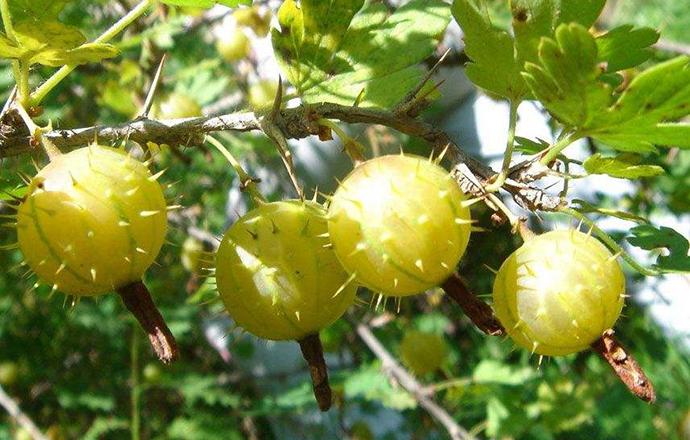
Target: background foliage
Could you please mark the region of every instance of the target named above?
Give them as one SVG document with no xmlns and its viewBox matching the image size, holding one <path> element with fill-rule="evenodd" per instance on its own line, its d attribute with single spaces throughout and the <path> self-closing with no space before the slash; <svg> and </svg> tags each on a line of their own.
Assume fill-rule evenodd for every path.
<svg viewBox="0 0 690 440">
<path fill-rule="evenodd" d="M 396 357 L 405 332 L 411 328 L 443 337 L 448 351 L 439 370 L 418 377 L 460 424 L 481 437 L 546 439 L 563 438 L 690 438 L 680 428 L 690 413 L 690 364 L 687 346 L 667 335 L 636 300 L 635 281 L 642 277 L 631 274 L 628 308 L 617 326 L 617 335 L 635 354 L 657 388 L 658 404 L 646 405 L 632 397 L 596 356 L 588 352 L 538 363 L 536 358 L 507 341 L 483 336 L 457 308 L 436 291 L 405 300 L 399 313 L 373 311 L 368 307 L 358 307 L 322 334 L 338 399 L 335 408 L 325 415 L 317 412 L 304 366 L 292 361 L 297 345 L 260 342 L 251 336 L 232 330 L 210 287 L 190 277 L 179 259 L 188 223 L 218 236 L 242 207 L 233 196 L 234 176 L 223 162 L 202 149 L 186 149 L 180 154 L 163 147 L 154 166 L 167 169 L 166 180 L 177 184 L 168 192 L 185 206 L 183 222 L 169 233 L 170 242 L 146 280 L 180 345 L 181 360 L 168 368 L 156 364 L 139 329 L 114 295 L 73 305 L 43 288 L 33 290 L 16 251 L 0 253 L 0 384 L 51 438 L 128 439 L 132 422 L 140 419 L 142 439 L 325 438 L 445 438 L 446 434 L 418 405 L 415 399 L 385 377 L 379 361 L 355 335 L 351 323 L 374 318 L 375 334 Z M 168 54 L 161 96 L 174 93 L 190 96 L 207 112 L 248 108 L 251 88 L 261 79 L 257 69 L 267 40 L 247 29 L 256 51 L 243 61 L 231 64 L 219 56 L 214 45 L 227 9 L 215 14 L 187 8 L 161 6 L 136 24 L 115 44 L 121 55 L 78 69 L 46 99 L 43 119 L 63 128 L 118 123 L 136 116 L 162 53 Z M 369 2 L 356 18 L 356 35 L 340 33 L 347 10 L 321 22 L 332 39 L 305 38 L 296 48 L 284 31 L 273 30 L 278 61 L 307 101 L 359 102 L 362 106 L 395 104 L 424 74 L 419 64 L 449 20 L 427 7 L 425 16 L 415 11 L 423 1 L 411 1 L 388 18 L 384 2 Z M 599 195 L 598 206 L 625 210 L 634 215 L 684 215 L 690 210 L 690 156 L 686 150 L 655 155 L 640 147 L 637 152 L 648 168 L 634 168 L 635 175 L 663 175 L 635 182 L 635 188 L 621 200 Z M 689 45 L 690 9 L 677 0 L 611 2 L 595 26 L 605 30 L 625 22 L 660 29 L 664 38 Z M 516 53 L 534 61 L 526 76 L 519 74 L 507 34 L 497 35 L 495 46 L 476 49 L 501 51 L 508 43 L 510 59 L 499 69 L 482 66 L 481 52 L 473 52 L 472 39 L 467 40 L 467 54 L 476 61 L 466 73 L 495 96 L 528 97 L 528 85 L 549 60 L 537 56 L 530 36 L 516 33 L 523 50 Z M 474 292 L 490 292 L 493 275 L 485 266 L 496 267 L 518 244 L 506 226 L 494 228 L 484 207 L 472 212 L 491 233 L 475 234 L 461 268 Z M 290 191 L 272 146 L 263 136 L 248 134 L 223 137 L 249 168 L 267 176 L 264 189 L 276 200 Z M 63 23 L 78 27 L 90 41 L 121 16 L 129 2 L 72 0 L 59 15 Z M 400 143 L 423 153 L 423 145 L 389 131 L 356 127 L 355 134 L 368 147 L 395 150 Z M 0 185 L 10 192 L 21 183 L 16 171 L 32 173 L 31 157 L 3 160 Z M 394 43 L 416 38 L 421 49 L 381 69 L 381 62 L 400 50 Z M 551 111 L 572 126 L 591 128 L 567 105 Z M 13 420 L 1 414 L 0 439 L 23 438 Z M 503 1 L 488 2 L 496 24 L 509 21 Z M 0 88 L 6 97 L 13 82 L 8 62 L 0 67 Z M 619 163 L 590 161 L 588 171 L 622 172 Z M 409 12 L 429 33 L 414 36 L 414 27 L 398 24 Z M 36 15 L 56 12 L 28 1 L 15 3 Z M 321 17 L 317 1 L 303 1 L 302 14 Z M 32 71 L 33 84 L 54 70 L 37 64 Z M 649 52 L 647 65 L 668 60 L 667 52 Z M 306 19 L 285 14 L 279 20 L 293 22 L 292 35 Z M 427 113 L 430 120 L 448 110 L 441 101 Z M 360 96 L 356 83 L 370 80 L 373 92 Z M 324 87 L 325 76 L 343 92 L 338 97 Z M 642 49 L 653 43 L 648 34 L 633 38 Z M 290 66 L 296 51 L 309 61 Z M 325 172 L 342 177 L 347 165 Z M 167 4 L 186 6 L 200 2 L 171 1 Z M 327 59 L 319 53 L 325 48 L 337 55 Z M 645 247 L 643 230 L 634 244 Z M 340 63 L 350 55 L 361 64 Z M 2 245 L 13 239 L 2 231 Z M 276 368 L 277 359 L 287 359 L 283 368 Z M 355 12 L 364 2 L 350 1 Z M 587 27 L 594 19 L 578 16 Z M 585 28 L 567 27 L 573 35 Z"/>
</svg>

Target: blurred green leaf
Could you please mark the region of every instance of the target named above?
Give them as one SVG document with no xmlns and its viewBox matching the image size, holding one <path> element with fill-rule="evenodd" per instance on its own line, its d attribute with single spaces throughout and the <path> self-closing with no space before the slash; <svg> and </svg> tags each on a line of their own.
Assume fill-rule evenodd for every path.
<svg viewBox="0 0 690 440">
<path fill-rule="evenodd" d="M 631 25 L 624 25 L 613 29 L 596 38 L 596 42 L 598 49 L 599 61 L 608 63 L 606 68 L 608 72 L 614 72 L 634 67 L 641 64 L 649 59 L 653 53 L 651 47 L 659 38 L 659 33 L 650 28 L 635 28 Z"/>
<path fill-rule="evenodd" d="M 526 382 L 538 377 L 537 372 L 531 368 L 518 368 L 495 360 L 487 359 L 481 361 L 475 368 L 472 375 L 472 383 L 485 384 L 512 385 L 510 386 L 522 385 Z"/>
<path fill-rule="evenodd" d="M 586 201 L 578 199 L 573 199 L 572 203 L 579 206 L 573 206 L 576 210 L 582 213 L 596 213 L 639 223 L 646 223 L 647 221 L 645 218 L 634 214 L 619 210 L 613 209 L 609 209 L 599 206 L 592 205 Z"/>
<path fill-rule="evenodd" d="M 352 105 L 361 95 L 359 105 L 363 107 L 389 107 L 400 101 L 422 78 L 423 70 L 418 64 L 431 55 L 449 20 L 448 6 L 441 0 L 412 0 L 389 15 L 383 4 L 369 4 L 362 9 L 364 0 L 348 0 L 337 2 L 326 2 L 315 0 L 302 1 L 299 8 L 293 0 L 285 0 L 278 14 L 281 30 L 274 30 L 272 36 L 274 48 L 283 72 L 306 102 L 326 101 Z"/>
<path fill-rule="evenodd" d="M 252 0 L 161 0 L 161 2 L 167 4 L 175 6 L 189 7 L 202 8 L 210 8 L 218 4 L 230 7 L 235 7 L 239 5 L 250 5 L 252 2 Z"/>
<path fill-rule="evenodd" d="M 661 166 L 640 164 L 641 159 L 638 155 L 626 154 L 621 154 L 615 157 L 605 157 L 597 153 L 588 158 L 582 165 L 589 174 L 605 174 L 613 177 L 625 179 L 638 179 L 644 177 L 650 177 L 659 175 L 664 173 L 664 169 Z"/>
<path fill-rule="evenodd" d="M 345 396 L 350 399 L 357 398 L 363 398 L 367 400 L 380 402 L 382 405 L 392 409 L 402 410 L 416 407 L 417 403 L 414 397 L 402 389 L 392 387 L 388 379 L 381 371 L 381 367 L 379 363 L 371 363 L 373 364 L 361 366 L 358 371 L 353 371 L 345 380 L 344 384 Z"/>
<path fill-rule="evenodd" d="M 632 235 L 626 239 L 634 246 L 647 250 L 652 250 L 662 248 L 668 249 L 669 255 L 661 255 L 657 257 L 656 268 L 666 272 L 690 272 L 690 256 L 688 253 L 690 246 L 687 238 L 678 232 L 671 228 L 663 226 L 657 228 L 652 225 L 639 225 L 630 230 Z"/>
</svg>

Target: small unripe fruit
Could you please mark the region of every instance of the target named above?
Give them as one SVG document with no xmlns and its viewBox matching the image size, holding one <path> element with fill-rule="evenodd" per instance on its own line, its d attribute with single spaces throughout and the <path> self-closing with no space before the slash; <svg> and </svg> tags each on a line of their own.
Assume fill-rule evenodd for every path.
<svg viewBox="0 0 690 440">
<path fill-rule="evenodd" d="M 0 365 L 0 385 L 5 386 L 10 386 L 16 383 L 19 373 L 19 368 L 15 362 L 2 362 Z"/>
<path fill-rule="evenodd" d="M 418 375 L 423 375 L 434 371 L 441 367 L 448 354 L 448 348 L 445 341 L 442 336 L 436 334 L 411 330 L 406 332 L 400 346 L 400 353 L 403 363 L 413 372 Z"/>
<path fill-rule="evenodd" d="M 161 187 L 145 165 L 118 149 L 92 145 L 56 157 L 32 179 L 25 197 L 18 207 L 17 222 L 19 246 L 29 266 L 37 275 L 40 280 L 66 293 L 74 295 L 96 295 L 112 291 L 139 280 L 157 256 L 164 241 L 167 227 L 166 204 Z"/>
<path fill-rule="evenodd" d="M 353 302 L 356 286 L 341 267 L 330 246 L 327 237 L 326 213 L 322 206 L 312 202 L 291 201 L 263 204 L 238 220 L 225 234 L 216 257 L 216 276 L 219 293 L 229 313 L 239 326 L 260 337 L 273 340 L 299 340 L 322 329 L 337 320 Z"/>
<path fill-rule="evenodd" d="M 149 363 L 145 365 L 142 371 L 143 378 L 150 383 L 155 383 L 161 380 L 161 370 L 159 366 L 153 363 Z"/>
<path fill-rule="evenodd" d="M 264 9 L 263 14 L 259 7 L 255 6 L 253 7 L 236 9 L 232 14 L 238 26 L 244 26 L 252 29 L 257 36 L 262 37 L 266 36 L 270 28 L 271 12 L 268 8 Z"/>
<path fill-rule="evenodd" d="M 181 262 L 183 267 L 189 272 L 198 275 L 203 267 L 202 257 L 204 253 L 204 248 L 203 243 L 191 236 L 186 238 L 182 245 Z"/>
<path fill-rule="evenodd" d="M 278 86 L 277 82 L 268 80 L 262 80 L 249 87 L 247 99 L 252 108 L 259 109 L 270 107 L 273 105 L 278 90 Z"/>
<path fill-rule="evenodd" d="M 202 116 L 202 108 L 196 100 L 182 93 L 173 93 L 158 102 L 155 102 L 151 109 L 151 117 L 155 119 L 177 119 L 197 117 Z"/>
<path fill-rule="evenodd" d="M 464 195 L 447 171 L 425 158 L 416 156 L 390 155 L 370 160 L 357 167 L 342 183 L 333 196 L 329 210 L 329 231 L 336 254 L 347 271 L 356 275 L 357 281 L 369 288 L 387 295 L 402 296 L 417 294 L 440 284 L 452 274 L 467 246 L 471 230 L 469 209 L 463 204 Z"/>
<path fill-rule="evenodd" d="M 250 41 L 246 34 L 239 29 L 234 29 L 228 34 L 221 35 L 216 43 L 216 48 L 220 55 L 227 61 L 231 63 L 247 57 L 250 51 Z"/>
<path fill-rule="evenodd" d="M 596 239 L 587 234 L 574 230 L 560 230 L 546 233 L 529 239 L 502 264 L 495 279 L 493 292 L 494 308 L 497 316 L 513 340 L 519 345 L 542 355 L 564 355 L 584 350 L 601 337 L 603 332 L 613 326 L 620 314 L 624 303 L 625 278 L 619 264 L 607 248 Z"/>
</svg>

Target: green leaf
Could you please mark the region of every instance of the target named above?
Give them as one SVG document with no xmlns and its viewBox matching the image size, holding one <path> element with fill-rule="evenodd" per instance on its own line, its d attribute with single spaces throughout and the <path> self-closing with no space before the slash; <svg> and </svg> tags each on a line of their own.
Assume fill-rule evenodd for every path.
<svg viewBox="0 0 690 440">
<path fill-rule="evenodd" d="M 210 8 L 218 4 L 230 7 L 235 7 L 241 5 L 250 5 L 252 2 L 252 0 L 161 0 L 161 2 L 169 5 L 176 6 L 188 7 L 203 8 Z"/>
<path fill-rule="evenodd" d="M 315 0 L 302 1 L 300 7 L 292 0 L 285 0 L 278 13 L 281 30 L 274 30 L 272 36 L 274 48 L 282 70 L 306 103 L 326 101 L 352 105 L 361 94 L 360 107 L 389 107 L 399 102 L 421 79 L 424 72 L 418 64 L 433 53 L 438 36 L 445 30 L 449 20 L 448 6 L 441 0 L 412 0 L 390 15 L 383 4 L 370 4 L 363 8 L 364 0 L 321 1 Z"/>
<path fill-rule="evenodd" d="M 690 124 L 671 122 L 690 114 L 690 70 L 687 57 L 678 57 L 645 70 L 634 79 L 623 93 L 617 97 L 612 86 L 601 77 L 603 72 L 599 64 L 601 57 L 595 38 L 580 24 L 559 25 L 555 39 L 543 38 L 539 47 L 539 63 L 527 63 L 523 75 L 534 96 L 541 101 L 549 112 L 569 129 L 577 132 L 582 136 L 590 136 L 621 151 L 640 152 L 654 151 L 654 145 L 671 145 L 681 147 L 690 147 Z M 623 57 L 616 62 L 628 62 Z"/>
<path fill-rule="evenodd" d="M 597 153 L 587 159 L 583 165 L 586 171 L 590 174 L 606 174 L 613 177 L 627 179 L 637 179 L 643 177 L 649 177 L 659 175 L 664 173 L 664 169 L 656 165 L 648 165 L 640 164 L 640 158 L 638 155 L 626 154 L 621 154 L 615 157 L 603 157 L 601 154 Z"/>
<path fill-rule="evenodd" d="M 462 28 L 464 35 L 465 52 L 472 61 L 466 67 L 466 73 L 469 79 L 477 86 L 490 92 L 509 99 L 518 99 L 527 91 L 520 74 L 521 66 L 515 58 L 515 43 L 507 31 L 494 26 L 483 0 L 455 0 L 452 7 L 453 15 Z"/>
<path fill-rule="evenodd" d="M 584 214 L 591 213 L 596 213 L 639 223 L 647 223 L 647 219 L 637 215 L 619 210 L 605 208 L 593 205 L 583 200 L 577 199 L 573 199 L 572 203 L 580 206 L 573 206 L 574 209 Z"/>
<path fill-rule="evenodd" d="M 120 52 L 113 46 L 108 44 L 90 43 L 85 43 L 86 39 L 79 29 L 56 21 L 45 21 L 30 20 L 17 23 L 15 29 L 16 43 L 11 42 L 6 36 L 0 34 L 0 57 L 25 60 L 29 65 L 38 64 L 56 67 L 68 64 L 82 64 L 116 56 Z"/>
<path fill-rule="evenodd" d="M 472 377 L 473 383 L 508 385 L 515 386 L 522 385 L 526 382 L 538 376 L 537 372 L 533 369 L 528 367 L 516 367 L 494 360 L 481 360 L 474 370 Z"/>
<path fill-rule="evenodd" d="M 653 53 L 651 46 L 660 38 L 658 32 L 650 28 L 642 28 L 634 29 L 632 25 L 624 25 L 609 31 L 603 35 L 599 36 L 596 40 L 599 56 L 599 62 L 607 62 L 607 71 L 612 72 L 618 71 L 634 67 L 641 64 L 649 59 Z"/>
<path fill-rule="evenodd" d="M 12 20 L 16 23 L 28 19 L 36 20 L 38 22 L 45 20 L 52 20 L 56 19 L 58 15 L 71 0 L 9 0 L 9 4 L 11 13 Z"/>
<path fill-rule="evenodd" d="M 597 66 L 598 54 L 594 37 L 581 25 L 572 23 L 560 25 L 556 31 L 556 40 L 543 38 L 539 47 L 539 63 L 527 63 L 523 76 L 536 98 L 540 100 L 554 117 L 558 119 L 565 125 L 573 127 L 588 127 L 611 102 L 611 87 L 607 84 L 597 81 L 597 77 L 602 73 Z"/>
<path fill-rule="evenodd" d="M 380 364 L 375 363 L 363 366 L 358 371 L 354 372 L 346 378 L 344 384 L 345 396 L 349 399 L 357 397 L 372 401 L 377 401 L 389 408 L 400 410 L 415 408 L 417 404 L 416 400 L 408 393 L 402 389 L 392 387 L 388 379 L 382 374 Z"/>
<path fill-rule="evenodd" d="M 606 0 L 560 0 L 560 11 L 557 18 L 556 28 L 558 24 L 575 22 L 580 24 L 586 28 L 593 26 L 603 9 L 606 3 Z"/>
<path fill-rule="evenodd" d="M 658 228 L 651 225 L 640 225 L 631 229 L 632 237 L 627 237 L 627 241 L 634 246 L 647 250 L 651 250 L 660 248 L 664 248 L 668 250 L 668 255 L 660 255 L 657 259 L 655 267 L 661 271 L 670 272 L 690 272 L 690 257 L 688 253 L 690 246 L 687 239 L 683 235 L 671 228 L 662 226 Z"/>
</svg>

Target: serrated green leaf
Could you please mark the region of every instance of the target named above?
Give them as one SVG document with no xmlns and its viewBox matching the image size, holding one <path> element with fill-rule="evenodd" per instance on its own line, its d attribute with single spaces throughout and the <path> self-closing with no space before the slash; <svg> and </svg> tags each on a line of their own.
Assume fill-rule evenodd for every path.
<svg viewBox="0 0 690 440">
<path fill-rule="evenodd" d="M 542 102 L 552 115 L 558 119 L 565 125 L 575 127 L 588 127 L 610 103 L 612 90 L 610 86 L 597 80 L 601 72 L 597 65 L 598 55 L 594 37 L 581 25 L 573 23 L 557 27 L 555 40 L 546 38 L 542 39 L 539 49 L 539 64 L 527 63 L 523 75 L 534 96 Z"/>
<path fill-rule="evenodd" d="M 659 38 L 659 34 L 654 29 L 648 28 L 640 28 L 634 29 L 632 25 L 624 25 L 611 30 L 596 39 L 599 57 L 599 62 L 607 62 L 607 71 L 614 72 L 634 67 L 641 64 L 650 58 L 653 53 L 651 47 Z"/>
<path fill-rule="evenodd" d="M 651 177 L 665 173 L 661 166 L 640 164 L 640 158 L 638 155 L 626 154 L 621 154 L 615 157 L 605 157 L 598 153 L 588 158 L 583 165 L 586 171 L 590 174 L 605 174 L 613 177 L 627 179 L 637 179 L 643 177 Z"/>
<path fill-rule="evenodd" d="M 281 68 L 306 103 L 326 101 L 352 105 L 361 94 L 360 106 L 391 107 L 422 79 L 423 70 L 417 65 L 432 53 L 438 39 L 449 22 L 448 5 L 439 0 L 425 1 L 413 0 L 389 15 L 383 4 L 370 4 L 362 9 L 365 0 L 325 1 L 310 0 L 301 2 L 301 8 L 292 0 L 286 0 L 277 14 L 281 29 L 272 31 L 273 43 Z"/>
<path fill-rule="evenodd" d="M 575 22 L 580 24 L 586 28 L 593 26 L 606 4 L 606 0 L 560 0 L 560 5 L 559 12 L 555 26 L 556 28 L 559 24 Z"/>
<path fill-rule="evenodd" d="M 690 272 L 690 257 L 688 253 L 690 246 L 688 239 L 678 232 L 671 228 L 662 226 L 658 228 L 651 225 L 640 225 L 631 229 L 632 237 L 627 237 L 627 241 L 634 246 L 647 250 L 652 250 L 662 248 L 668 249 L 669 255 L 660 255 L 657 259 L 655 267 L 660 270 L 666 272 Z"/>
<path fill-rule="evenodd" d="M 207 9 L 212 7 L 218 4 L 230 7 L 235 7 L 241 5 L 250 5 L 252 2 L 252 0 L 161 0 L 161 2 L 169 5 L 176 6 L 187 7 L 202 8 Z"/>
<path fill-rule="evenodd" d="M 614 88 L 606 81 L 602 81 L 599 51 L 594 37 L 581 24 L 559 25 L 555 39 L 544 38 L 539 45 L 539 63 L 527 63 L 524 77 L 534 96 L 542 102 L 548 111 L 569 129 L 577 132 L 582 136 L 590 136 L 619 150 L 630 152 L 649 152 L 655 150 L 654 145 L 671 145 L 681 147 L 690 147 L 690 128 L 688 124 L 671 122 L 690 114 L 690 70 L 687 57 L 678 57 L 645 70 L 634 79 L 622 94 L 616 97 Z"/>
<path fill-rule="evenodd" d="M 593 205 L 583 200 L 577 199 L 573 199 L 572 203 L 580 206 L 573 206 L 574 209 L 584 214 L 591 213 L 596 213 L 639 223 L 647 223 L 647 219 L 637 215 L 623 211 L 605 208 Z"/>
<path fill-rule="evenodd" d="M 519 99 L 526 90 L 523 80 L 520 75 L 521 66 L 515 58 L 515 46 L 514 41 L 507 31 L 495 27 L 483 0 L 455 0 L 452 7 L 453 15 L 462 28 L 464 36 L 465 52 L 472 61 L 466 67 L 466 73 L 471 81 L 479 87 L 502 97 L 510 99 Z"/>
</svg>

